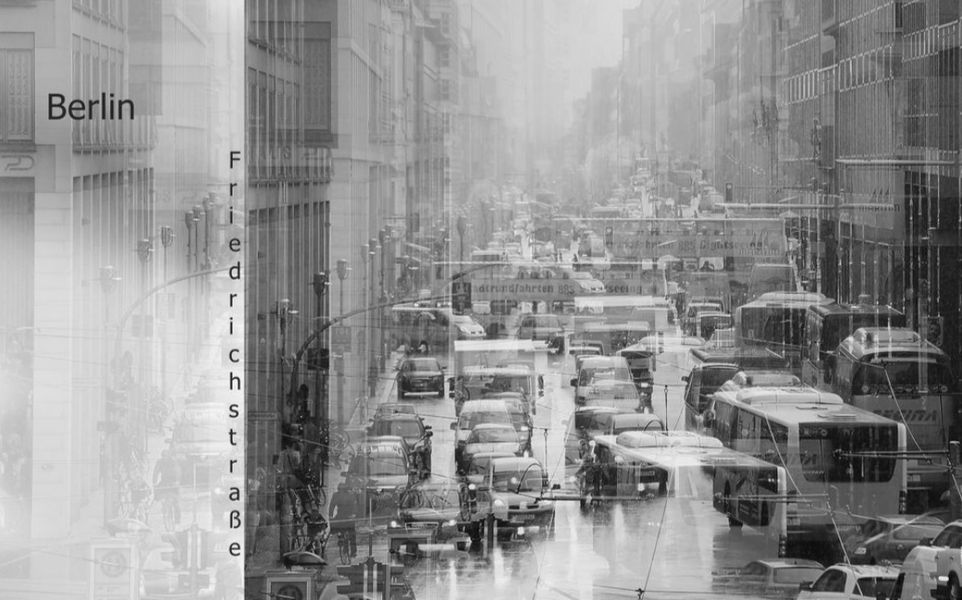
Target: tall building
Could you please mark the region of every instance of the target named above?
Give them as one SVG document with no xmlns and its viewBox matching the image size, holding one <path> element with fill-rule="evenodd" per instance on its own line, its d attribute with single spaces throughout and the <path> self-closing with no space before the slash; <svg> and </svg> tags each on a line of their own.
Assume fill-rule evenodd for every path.
<svg viewBox="0 0 962 600">
<path fill-rule="evenodd" d="M 230 53 L 232 10 L 223 3 L 194 3 L 80 0 L 73 3 L 12 2 L 0 6 L 0 88 L 0 142 L 3 166 L 0 170 L 0 228 L 8 256 L 0 271 L 6 283 L 0 292 L 0 371 L 4 389 L 0 403 L 0 440 L 2 459 L 0 546 L 3 592 L 26 597 L 36 593 L 62 596 L 97 583 L 89 558 L 94 538 L 106 536 L 105 523 L 122 515 L 138 479 L 148 477 L 164 436 L 147 419 L 156 400 L 179 404 L 195 391 L 202 346 L 216 316 L 209 311 L 212 274 L 226 265 L 223 243 L 227 231 L 228 155 L 240 106 L 237 56 Z M 51 93 L 86 101 L 86 119 L 60 118 L 49 106 Z M 62 551 L 42 556 L 31 549 L 53 544 Z M 91 98 L 103 103 L 92 110 Z"/>
</svg>

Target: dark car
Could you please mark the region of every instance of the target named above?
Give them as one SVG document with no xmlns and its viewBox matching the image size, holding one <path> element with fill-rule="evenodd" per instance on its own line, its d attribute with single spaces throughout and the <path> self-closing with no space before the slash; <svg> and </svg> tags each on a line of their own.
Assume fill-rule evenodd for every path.
<svg viewBox="0 0 962 600">
<path fill-rule="evenodd" d="M 424 482 L 411 486 L 400 495 L 397 516 L 388 526 L 389 552 L 396 552 L 403 546 L 420 543 L 430 544 L 447 541 L 459 536 L 460 505 L 459 490 L 456 484 L 446 481 L 442 483 Z"/>
<path fill-rule="evenodd" d="M 525 315 L 521 320 L 517 334 L 517 339 L 526 339 L 544 341 L 557 350 L 561 348 L 559 341 L 564 339 L 564 328 L 560 319 L 557 315 L 550 313 L 536 313 Z"/>
<path fill-rule="evenodd" d="M 414 482 L 417 471 L 410 463 L 408 446 L 400 436 L 381 436 L 367 439 L 358 449 L 347 470 L 341 474 L 350 488 L 362 490 L 367 494 L 369 506 L 365 507 L 365 513 L 369 508 L 376 514 L 394 513 L 399 496 L 406 488 Z"/>
<path fill-rule="evenodd" d="M 819 577 L 824 569 L 822 564 L 812 560 L 793 558 L 781 558 L 777 559 L 756 560 L 730 572 L 714 573 L 713 586 L 719 592 L 731 592 L 733 596 L 756 595 L 781 598 L 794 598 L 798 593 L 800 584 L 810 583 Z"/>
<path fill-rule="evenodd" d="M 409 396 L 425 396 L 432 395 L 439 398 L 444 398 L 444 379 L 443 370 L 437 359 L 433 357 L 411 357 L 403 360 L 399 366 L 397 377 L 398 400 L 402 400 Z"/>
<path fill-rule="evenodd" d="M 913 518 L 909 515 L 898 515 L 907 519 L 893 517 L 870 520 L 861 530 L 857 541 L 852 539 L 846 540 L 849 547 L 849 556 L 851 564 L 878 564 L 885 561 L 901 563 L 912 549 L 919 545 L 923 538 L 934 538 L 946 525 L 938 519 L 930 517 L 921 517 Z M 875 533 L 865 538 L 864 533 Z"/>
<path fill-rule="evenodd" d="M 418 414 L 402 413 L 376 415 L 371 425 L 366 429 L 369 436 L 401 436 L 407 445 L 414 467 L 418 469 L 422 479 L 430 476 L 431 470 L 432 446 L 432 435 L 431 426 L 425 425 L 422 418 Z"/>
<path fill-rule="evenodd" d="M 466 467 L 464 471 L 464 477 L 467 482 L 477 484 L 482 482 L 488 476 L 491 462 L 497 458 L 513 457 L 517 455 L 513 452 L 478 452 L 471 455 L 466 461 Z"/>
<path fill-rule="evenodd" d="M 634 381 L 627 360 L 621 356 L 600 356 L 584 358 L 581 362 L 577 377 L 573 378 L 570 383 L 574 390 L 575 405 L 584 405 L 588 388 L 599 381 L 604 380 L 621 381 L 631 383 L 634 387 Z"/>
</svg>

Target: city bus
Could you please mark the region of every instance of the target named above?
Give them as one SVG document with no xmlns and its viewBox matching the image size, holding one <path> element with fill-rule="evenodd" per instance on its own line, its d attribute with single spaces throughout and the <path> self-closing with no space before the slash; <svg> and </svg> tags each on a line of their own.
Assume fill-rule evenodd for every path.
<svg viewBox="0 0 962 600">
<path fill-rule="evenodd" d="M 828 304 L 834 301 L 819 293 L 797 292 L 767 292 L 755 300 L 736 308 L 735 316 L 736 344 L 743 346 L 763 346 L 785 355 L 796 374 L 801 375 L 802 348 L 805 338 L 806 315 L 809 307 L 815 305 Z"/>
<path fill-rule="evenodd" d="M 904 453 L 906 448 L 906 429 L 904 425 L 874 413 L 844 404 L 840 396 L 804 386 L 760 387 L 716 392 L 706 422 L 710 432 L 729 448 L 785 468 L 789 482 L 788 495 L 797 501 L 787 503 L 787 555 L 836 562 L 843 556 L 836 527 L 854 524 L 853 515 L 871 516 L 906 512 L 907 482 L 906 461 L 884 453 Z M 733 489 L 723 489 L 723 497 L 731 496 Z"/>
<path fill-rule="evenodd" d="M 947 488 L 946 459 L 943 455 L 949 441 L 959 439 L 958 416 L 960 393 L 947 354 L 913 330 L 906 328 L 866 328 L 858 329 L 838 346 L 832 383 L 834 391 L 850 404 L 902 423 L 909 429 L 910 450 L 931 451 L 936 454 L 929 458 L 908 461 L 910 506 L 923 510 L 935 503 Z"/>
<path fill-rule="evenodd" d="M 811 305 L 807 310 L 803 347 L 802 376 L 803 381 L 825 391 L 831 391 L 831 380 L 834 373 L 836 349 L 842 341 L 861 327 L 905 327 L 905 315 L 889 306 L 860 304 L 833 303 Z"/>
</svg>

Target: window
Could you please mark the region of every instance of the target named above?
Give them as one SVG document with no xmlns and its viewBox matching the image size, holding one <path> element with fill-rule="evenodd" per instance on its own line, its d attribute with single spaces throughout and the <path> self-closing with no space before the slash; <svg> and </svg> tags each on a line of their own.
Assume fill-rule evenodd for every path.
<svg viewBox="0 0 962 600">
<path fill-rule="evenodd" d="M 34 130 L 34 55 L 32 34 L 0 34 L 0 142 L 28 142 L 33 140 Z"/>
<path fill-rule="evenodd" d="M 843 571 L 836 569 L 829 569 L 822 574 L 822 576 L 817 579 L 812 586 L 812 591 L 827 592 L 844 593 L 847 576 Z"/>
</svg>

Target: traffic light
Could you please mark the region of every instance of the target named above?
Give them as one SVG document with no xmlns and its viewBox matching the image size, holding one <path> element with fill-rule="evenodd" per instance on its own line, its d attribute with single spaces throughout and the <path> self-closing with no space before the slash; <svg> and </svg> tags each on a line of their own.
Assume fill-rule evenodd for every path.
<svg viewBox="0 0 962 600">
<path fill-rule="evenodd" d="M 613 226 L 609 226 L 605 228 L 604 234 L 605 242 L 605 246 L 609 249 L 613 247 Z"/>
<path fill-rule="evenodd" d="M 734 203 L 733 190 L 733 183 L 725 183 L 725 203 Z"/>
<path fill-rule="evenodd" d="M 472 305 L 472 296 L 471 283 L 466 281 L 454 281 L 452 284 L 452 307 L 455 312 L 462 313 L 470 309 Z"/>
<path fill-rule="evenodd" d="M 325 371 L 330 369 L 330 350 L 327 348 L 318 348 L 312 347 L 307 349 L 307 357 L 306 364 L 308 370 L 315 370 L 319 369 Z"/>
</svg>

